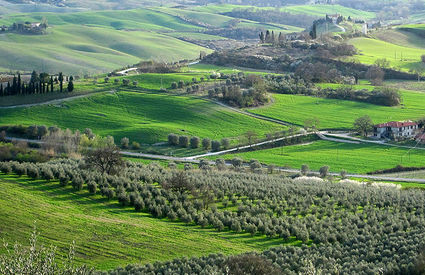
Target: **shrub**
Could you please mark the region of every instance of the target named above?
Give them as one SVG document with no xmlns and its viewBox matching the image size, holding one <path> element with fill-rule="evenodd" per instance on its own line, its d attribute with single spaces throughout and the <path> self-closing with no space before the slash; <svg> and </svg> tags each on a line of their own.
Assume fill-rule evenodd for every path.
<svg viewBox="0 0 425 275">
<path fill-rule="evenodd" d="M 68 185 L 68 184 L 70 180 L 71 179 L 67 176 L 62 176 L 59 178 L 59 182 L 61 186 L 65 186 Z"/>
<path fill-rule="evenodd" d="M 169 145 L 176 146 L 177 146 L 179 141 L 179 137 L 177 135 L 173 134 L 169 134 L 168 137 L 168 141 Z"/>
<path fill-rule="evenodd" d="M 200 138 L 198 137 L 192 137 L 190 140 L 190 146 L 192 149 L 196 149 L 199 148 L 200 144 Z"/>
<path fill-rule="evenodd" d="M 120 142 L 122 148 L 126 149 L 129 148 L 129 139 L 127 137 L 123 137 Z"/>
<path fill-rule="evenodd" d="M 230 145 L 230 140 L 227 138 L 223 138 L 221 141 L 221 143 L 224 149 L 229 149 Z"/>
<path fill-rule="evenodd" d="M 171 89 L 177 89 L 178 88 L 178 84 L 175 82 L 174 81 L 171 85 Z"/>
<path fill-rule="evenodd" d="M 211 146 L 212 146 L 212 150 L 216 152 L 219 151 L 220 151 L 221 145 L 222 144 L 218 141 L 212 141 Z"/>
<path fill-rule="evenodd" d="M 79 176 L 72 178 L 72 185 L 74 189 L 79 191 L 82 190 L 83 186 L 83 179 Z"/>
<path fill-rule="evenodd" d="M 181 147 L 187 148 L 189 145 L 189 138 L 186 136 L 181 136 L 180 135 L 179 140 L 178 142 Z"/>
<path fill-rule="evenodd" d="M 329 175 L 329 166 L 323 166 L 319 169 L 320 177 L 325 178 Z"/>
<path fill-rule="evenodd" d="M 122 80 L 123 84 L 123 85 L 128 86 L 130 84 L 130 80 L 126 79 L 124 79 Z"/>
<path fill-rule="evenodd" d="M 139 150 L 141 147 L 140 143 L 139 143 L 135 141 L 133 141 L 131 146 L 133 150 L 134 149 L 135 150 Z"/>
<path fill-rule="evenodd" d="M 97 191 L 97 185 L 95 181 L 91 181 L 87 184 L 88 188 L 88 189 L 91 194 L 95 194 Z"/>
<path fill-rule="evenodd" d="M 304 164 L 301 166 L 301 174 L 304 176 L 308 174 L 309 170 L 310 170 L 308 165 Z"/>
<path fill-rule="evenodd" d="M 178 83 L 178 88 L 181 89 L 184 87 L 184 81 L 180 80 Z"/>
<path fill-rule="evenodd" d="M 139 212 L 143 210 L 145 207 L 145 205 L 143 201 L 139 196 L 134 202 L 135 211 Z"/>
<path fill-rule="evenodd" d="M 242 166 L 243 163 L 242 159 L 238 158 L 233 158 L 231 161 L 231 162 L 234 167 L 234 168 L 238 168 Z"/>
<path fill-rule="evenodd" d="M 211 140 L 208 138 L 204 138 L 202 141 L 202 145 L 204 149 L 205 150 L 209 150 L 211 147 Z"/>
</svg>

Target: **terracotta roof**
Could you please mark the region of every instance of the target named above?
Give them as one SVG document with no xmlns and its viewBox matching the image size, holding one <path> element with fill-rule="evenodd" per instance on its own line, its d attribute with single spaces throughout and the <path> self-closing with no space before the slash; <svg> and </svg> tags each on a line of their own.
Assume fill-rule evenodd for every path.
<svg viewBox="0 0 425 275">
<path fill-rule="evenodd" d="M 402 122 L 392 121 L 393 122 L 389 122 L 381 124 L 376 125 L 373 127 L 380 128 L 389 127 L 394 128 L 398 128 L 410 126 L 417 126 L 418 124 L 418 123 L 410 121 L 406 121 Z"/>
</svg>

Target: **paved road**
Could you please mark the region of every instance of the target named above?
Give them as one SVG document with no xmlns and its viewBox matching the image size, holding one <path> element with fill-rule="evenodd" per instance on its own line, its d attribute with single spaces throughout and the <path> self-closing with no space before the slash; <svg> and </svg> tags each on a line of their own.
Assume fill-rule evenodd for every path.
<svg viewBox="0 0 425 275">
<path fill-rule="evenodd" d="M 112 91 L 107 91 L 95 92 L 87 94 L 74 96 L 58 99 L 51 100 L 38 103 L 27 104 L 15 105 L 10 106 L 0 107 L 0 109 L 7 109 L 24 108 L 37 106 L 48 105 L 54 105 L 59 104 L 63 102 L 70 101 L 81 98 L 89 97 L 100 93 L 113 93 L 116 91 L 110 90 Z"/>
<path fill-rule="evenodd" d="M 253 148 L 264 145 L 273 143 L 287 139 L 298 137 L 305 136 L 312 133 L 307 133 L 303 134 L 298 134 L 290 136 L 284 137 L 279 138 L 261 142 L 250 145 L 243 146 L 230 149 L 217 152 L 210 152 L 205 154 L 188 157 L 184 159 L 191 160 L 206 157 L 220 155 L 235 152 L 241 150 L 252 148 Z"/>
</svg>

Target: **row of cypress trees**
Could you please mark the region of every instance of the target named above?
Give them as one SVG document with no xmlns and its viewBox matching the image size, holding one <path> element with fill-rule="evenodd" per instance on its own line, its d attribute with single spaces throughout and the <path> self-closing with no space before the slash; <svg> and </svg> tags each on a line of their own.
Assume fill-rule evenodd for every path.
<svg viewBox="0 0 425 275">
<path fill-rule="evenodd" d="M 46 73 L 41 73 L 39 74 L 35 71 L 33 71 L 29 82 L 22 81 L 20 72 L 17 76 L 15 74 L 12 81 L 12 84 L 9 80 L 5 86 L 0 82 L 0 96 L 20 95 L 39 94 L 43 94 L 53 92 L 58 90 L 55 89 L 55 85 L 59 85 L 59 92 L 64 92 L 64 88 L 63 86 L 65 78 L 62 72 L 59 73 L 58 76 L 54 78 L 53 76 Z M 68 85 L 65 91 L 72 92 L 74 89 L 73 76 L 67 77 Z"/>
</svg>

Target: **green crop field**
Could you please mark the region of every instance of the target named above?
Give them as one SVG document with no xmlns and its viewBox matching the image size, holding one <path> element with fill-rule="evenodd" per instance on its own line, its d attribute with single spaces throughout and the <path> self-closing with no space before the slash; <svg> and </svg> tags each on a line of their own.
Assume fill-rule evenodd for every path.
<svg viewBox="0 0 425 275">
<path fill-rule="evenodd" d="M 298 95 L 273 94 L 274 102 L 270 105 L 264 107 L 246 110 L 252 113 L 274 118 L 302 126 L 307 119 L 314 118 L 318 118 L 320 122 L 319 128 L 324 129 L 351 129 L 355 119 L 368 114 L 372 119 L 374 123 L 381 123 L 396 120 L 413 120 L 423 117 L 425 113 L 425 94 L 420 92 L 406 91 L 402 91 L 402 95 L 403 105 L 396 107 L 388 107 L 353 101 L 320 98 Z"/>
<path fill-rule="evenodd" d="M 399 45 L 376 39 L 361 37 L 363 38 L 355 38 L 348 41 L 353 45 L 359 50 L 359 54 L 355 56 L 360 62 L 367 64 L 372 64 L 378 59 L 386 58 L 390 63 L 391 67 L 398 68 L 405 71 L 412 69 L 421 65 L 421 56 L 425 53 L 424 49 L 414 47 Z M 416 40 L 416 42 L 412 41 L 411 43 L 421 43 Z"/>
<path fill-rule="evenodd" d="M 35 222 L 40 235 L 40 242 L 46 246 L 53 245 L 58 246 L 58 254 L 62 256 L 66 255 L 72 241 L 76 241 L 76 262 L 84 263 L 99 269 L 109 269 L 133 263 L 144 263 L 169 260 L 179 257 L 201 256 L 213 253 L 221 253 L 230 254 L 253 250 L 262 250 L 270 246 L 279 245 L 279 240 L 258 236 L 252 237 L 248 234 L 238 234 L 227 232 L 218 232 L 213 229 L 202 229 L 197 226 L 187 226 L 180 223 L 154 218 L 147 214 L 134 212 L 132 207 L 121 207 L 116 200 L 110 202 L 99 195 L 90 195 L 87 190 L 75 191 L 70 187 L 61 187 L 58 182 L 35 181 L 8 175 L 0 174 L 0 238 L 12 244 L 16 241 L 26 244 Z M 0 252 L 5 252 L 2 245 Z"/>
<path fill-rule="evenodd" d="M 283 128 L 278 125 L 252 118 L 230 111 L 213 103 L 195 97 L 171 95 L 170 94 L 134 92 L 121 91 L 114 94 L 101 94 L 63 103 L 55 106 L 37 106 L 37 107 L 0 110 L 0 125 L 21 123 L 27 125 L 35 124 L 56 125 L 62 128 L 79 129 L 91 128 L 95 133 L 102 135 L 112 135 L 118 140 L 125 136 L 141 143 L 153 143 L 166 140 L 167 134 L 172 133 L 219 139 L 224 137 L 235 138 L 250 130 L 255 130 L 260 136 Z"/>
<path fill-rule="evenodd" d="M 400 164 L 404 166 L 424 167 L 423 161 L 425 154 L 425 150 L 410 150 L 410 154 L 407 149 L 379 145 L 367 144 L 351 144 L 326 141 L 318 141 L 311 144 L 303 145 L 297 145 L 251 152 L 225 155 L 224 158 L 229 159 L 236 157 L 240 157 L 245 160 L 256 159 L 263 163 L 289 167 L 297 169 L 303 164 L 309 165 L 312 170 L 319 170 L 320 167 L 326 165 L 330 166 L 330 170 L 334 172 L 339 172 L 344 169 L 351 173 L 363 173 L 372 172 L 381 169 L 385 169 L 392 168 Z"/>
</svg>

